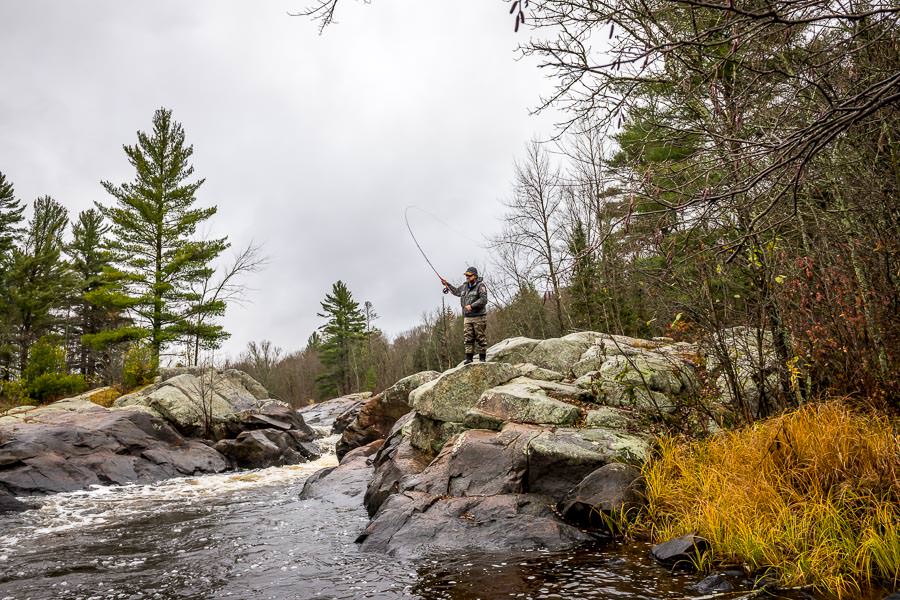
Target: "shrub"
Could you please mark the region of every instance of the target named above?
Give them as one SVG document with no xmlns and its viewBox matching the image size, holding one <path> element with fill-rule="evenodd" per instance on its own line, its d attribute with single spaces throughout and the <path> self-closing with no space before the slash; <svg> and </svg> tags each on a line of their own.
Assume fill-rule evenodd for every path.
<svg viewBox="0 0 900 600">
<path fill-rule="evenodd" d="M 9 381 L 0 381 L 0 402 L 5 408 L 9 408 L 28 404 L 30 400 L 27 391 L 25 381 L 21 379 L 17 379 Z"/>
<path fill-rule="evenodd" d="M 154 359 L 151 348 L 145 344 L 133 344 L 126 352 L 124 357 L 123 374 L 123 387 L 126 389 L 132 389 L 150 383 L 156 375 L 158 365 Z"/>
<path fill-rule="evenodd" d="M 87 387 L 82 375 L 61 373 L 44 373 L 27 382 L 27 390 L 30 397 L 40 403 L 46 403 L 79 394 Z"/>
<path fill-rule="evenodd" d="M 839 597 L 858 597 L 863 589 L 884 585 L 895 588 L 900 582 L 900 464 L 896 424 L 881 416 L 854 413 L 839 402 L 808 405 L 795 412 L 762 422 L 744 430 L 723 433 L 702 442 L 688 442 L 676 439 L 663 440 L 658 456 L 644 466 L 648 503 L 634 526 L 658 541 L 694 532 L 710 540 L 713 556 L 703 559 L 723 563 L 743 562 L 753 571 L 771 571 L 785 586 L 811 585 L 822 592 Z"/>
<path fill-rule="evenodd" d="M 42 337 L 32 345 L 29 352 L 27 365 L 22 374 L 24 380 L 29 383 L 42 375 L 51 373 L 62 374 L 67 372 L 64 348 L 51 337 Z"/>
</svg>

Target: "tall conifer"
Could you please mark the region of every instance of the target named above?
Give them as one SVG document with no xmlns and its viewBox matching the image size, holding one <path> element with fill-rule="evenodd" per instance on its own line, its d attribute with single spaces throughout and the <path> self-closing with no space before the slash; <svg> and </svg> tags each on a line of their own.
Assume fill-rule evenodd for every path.
<svg viewBox="0 0 900 600">
<path fill-rule="evenodd" d="M 345 284 L 339 280 L 333 284 L 332 290 L 321 303 L 323 311 L 317 315 L 328 320 L 320 329 L 322 335 L 318 350 L 321 361 L 326 371 L 318 379 L 320 391 L 323 396 L 336 394 L 344 395 L 353 391 L 353 359 L 366 335 L 366 319 L 358 304 Z"/>
<path fill-rule="evenodd" d="M 124 276 L 121 280 L 123 292 L 134 300 L 131 309 L 138 324 L 145 328 L 156 361 L 166 345 L 183 337 L 185 327 L 203 306 L 196 304 L 191 287 L 209 276 L 211 263 L 229 246 L 226 238 L 199 240 L 195 238 L 197 226 L 216 213 L 216 207 L 195 208 L 196 193 L 205 180 L 191 180 L 194 170 L 190 162 L 194 147 L 185 143 L 185 134 L 181 124 L 173 120 L 171 110 L 160 108 L 154 113 L 152 133 L 137 132 L 137 145 L 123 147 L 128 159 L 136 171 L 133 182 L 116 185 L 106 181 L 101 184 L 115 200 L 114 206 L 97 206 L 111 222 L 113 238 L 110 245 L 115 263 Z"/>
</svg>

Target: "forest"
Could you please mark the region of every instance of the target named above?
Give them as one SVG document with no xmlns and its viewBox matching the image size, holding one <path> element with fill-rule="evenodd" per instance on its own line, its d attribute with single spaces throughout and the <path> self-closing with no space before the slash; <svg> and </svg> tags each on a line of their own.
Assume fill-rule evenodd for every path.
<svg viewBox="0 0 900 600">
<path fill-rule="evenodd" d="M 644 337 L 663 336 L 703 342 L 727 362 L 723 330 L 745 325 L 771 341 L 777 357 L 777 385 L 765 384 L 760 417 L 826 394 L 850 395 L 884 406 L 897 403 L 900 324 L 900 188 L 900 48 L 897 7 L 885 3 L 802 0 L 766 5 L 686 1 L 648 4 L 638 0 L 603 2 L 512 2 L 510 8 L 515 27 L 530 26 L 532 35 L 521 42 L 520 52 L 549 72 L 557 88 L 539 103 L 566 116 L 553 139 L 532 142 L 511 168 L 515 183 L 508 192 L 501 234 L 487 241 L 494 261 L 482 266 L 490 287 L 489 338 L 494 342 L 513 336 L 548 337 L 585 329 Z M 250 245 L 223 267 L 212 266 L 229 246 L 227 239 L 198 239 L 198 226 L 217 210 L 193 206 L 203 180 L 194 176 L 183 128 L 165 108 L 154 114 L 152 130 L 124 149 L 136 175 L 132 182 L 102 182 L 110 200 L 73 218 L 51 197 L 37 198 L 29 221 L 10 181 L 0 175 L 0 372 L 3 402 L 45 401 L 100 383 L 134 386 L 150 378 L 161 357 L 183 364 L 202 364 L 228 334 L 219 323 L 228 303 L 242 295 L 241 277 L 265 263 L 257 247 Z M 462 357 L 460 316 L 451 302 L 436 306 L 416 326 L 399 334 L 378 329 L 377 306 L 354 299 L 351 282 L 338 281 L 322 294 L 322 326 L 297 348 L 281 349 L 265 339 L 253 341 L 228 364 L 246 369 L 277 397 L 297 406 L 360 390 L 379 391 L 410 372 L 454 366 Z M 330 0 L 309 11 L 327 26 L 338 3 Z"/>
</svg>

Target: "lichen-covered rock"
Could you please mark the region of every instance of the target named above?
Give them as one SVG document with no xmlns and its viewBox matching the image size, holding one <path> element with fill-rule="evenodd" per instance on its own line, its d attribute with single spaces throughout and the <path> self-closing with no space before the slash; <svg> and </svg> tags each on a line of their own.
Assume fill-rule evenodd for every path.
<svg viewBox="0 0 900 600">
<path fill-rule="evenodd" d="M 693 383 L 693 374 L 688 366 L 684 362 L 671 357 L 667 357 L 654 353 L 647 352 L 630 356 L 620 355 L 610 357 L 601 365 L 600 374 L 603 379 L 628 386 L 643 387 L 666 394 L 677 395 L 687 386 L 696 387 Z"/>
<path fill-rule="evenodd" d="M 641 464 L 649 455 L 649 441 L 642 436 L 608 429 L 597 428 L 593 429 L 558 429 L 554 431 L 546 430 L 529 441 L 528 491 L 545 494 L 560 499 L 589 473 L 608 463 L 622 463 Z"/>
<path fill-rule="evenodd" d="M 540 367 L 565 374 L 568 374 L 590 345 L 587 341 L 576 339 L 550 338 L 539 342 L 527 356 L 527 361 Z"/>
<path fill-rule="evenodd" d="M 298 411 L 303 417 L 305 422 L 322 434 L 341 433 L 342 429 L 339 432 L 334 430 L 336 419 L 356 407 L 358 409 L 365 400 L 354 397 L 350 398 L 346 397 L 341 397 L 301 407 Z"/>
<path fill-rule="evenodd" d="M 441 376 L 418 387 L 410 393 L 410 401 L 418 414 L 437 421 L 462 423 L 468 409 L 474 406 L 483 392 L 488 389 L 504 383 L 520 375 L 519 371 L 510 363 L 475 363 L 454 368 L 444 372 Z"/>
<path fill-rule="evenodd" d="M 487 360 L 493 362 L 501 362 L 514 364 L 527 362 L 525 359 L 530 352 L 539 342 L 539 340 L 523 337 L 512 337 L 504 340 L 495 344 L 487 349 L 486 356 Z"/>
<path fill-rule="evenodd" d="M 500 429 L 503 423 L 509 422 L 542 424 L 562 426 L 574 425 L 581 415 L 580 409 L 576 406 L 552 398 L 534 380 L 518 379 L 511 382 L 486 390 L 475 405 L 466 413 L 464 421 L 466 426 L 474 428 Z M 568 385 L 575 391 L 579 389 Z"/>
<path fill-rule="evenodd" d="M 466 429 L 463 423 L 438 421 L 417 413 L 415 413 L 410 420 L 403 428 L 403 435 L 408 438 L 413 447 L 433 455 L 438 453 L 444 445 L 450 438 Z"/>
<path fill-rule="evenodd" d="M 252 392 L 247 389 L 256 387 L 248 383 L 249 376 L 241 377 L 233 370 L 221 372 L 212 369 L 194 368 L 164 369 L 159 382 L 117 399 L 113 405 L 119 407 L 138 405 L 146 406 L 164 417 L 181 432 L 187 435 L 212 434 L 216 437 L 241 413 L 260 409 L 273 400 L 256 398 L 260 390 Z"/>
<path fill-rule="evenodd" d="M 584 424 L 585 428 L 602 428 L 620 430 L 627 430 L 635 425 L 635 416 L 629 411 L 607 406 L 601 406 L 594 409 L 587 411 Z"/>
<path fill-rule="evenodd" d="M 532 379 L 546 381 L 561 381 L 565 378 L 561 373 L 547 369 L 542 368 L 530 363 L 521 363 L 516 365 L 515 365 L 523 376 Z"/>
</svg>

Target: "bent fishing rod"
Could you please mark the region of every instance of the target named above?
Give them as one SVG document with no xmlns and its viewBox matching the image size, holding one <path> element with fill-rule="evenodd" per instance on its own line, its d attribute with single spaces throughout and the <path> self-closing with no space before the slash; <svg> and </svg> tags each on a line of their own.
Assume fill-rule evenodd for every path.
<svg viewBox="0 0 900 600">
<path fill-rule="evenodd" d="M 420 253 L 428 265 L 443 284 L 447 280 L 441 276 L 427 256 L 414 234 L 408 220 L 408 210 L 414 207 L 414 205 L 408 205 L 404 211 L 404 220 L 409 233 Z M 442 293 L 446 294 L 450 292 L 449 287 L 445 286 Z"/>
</svg>

